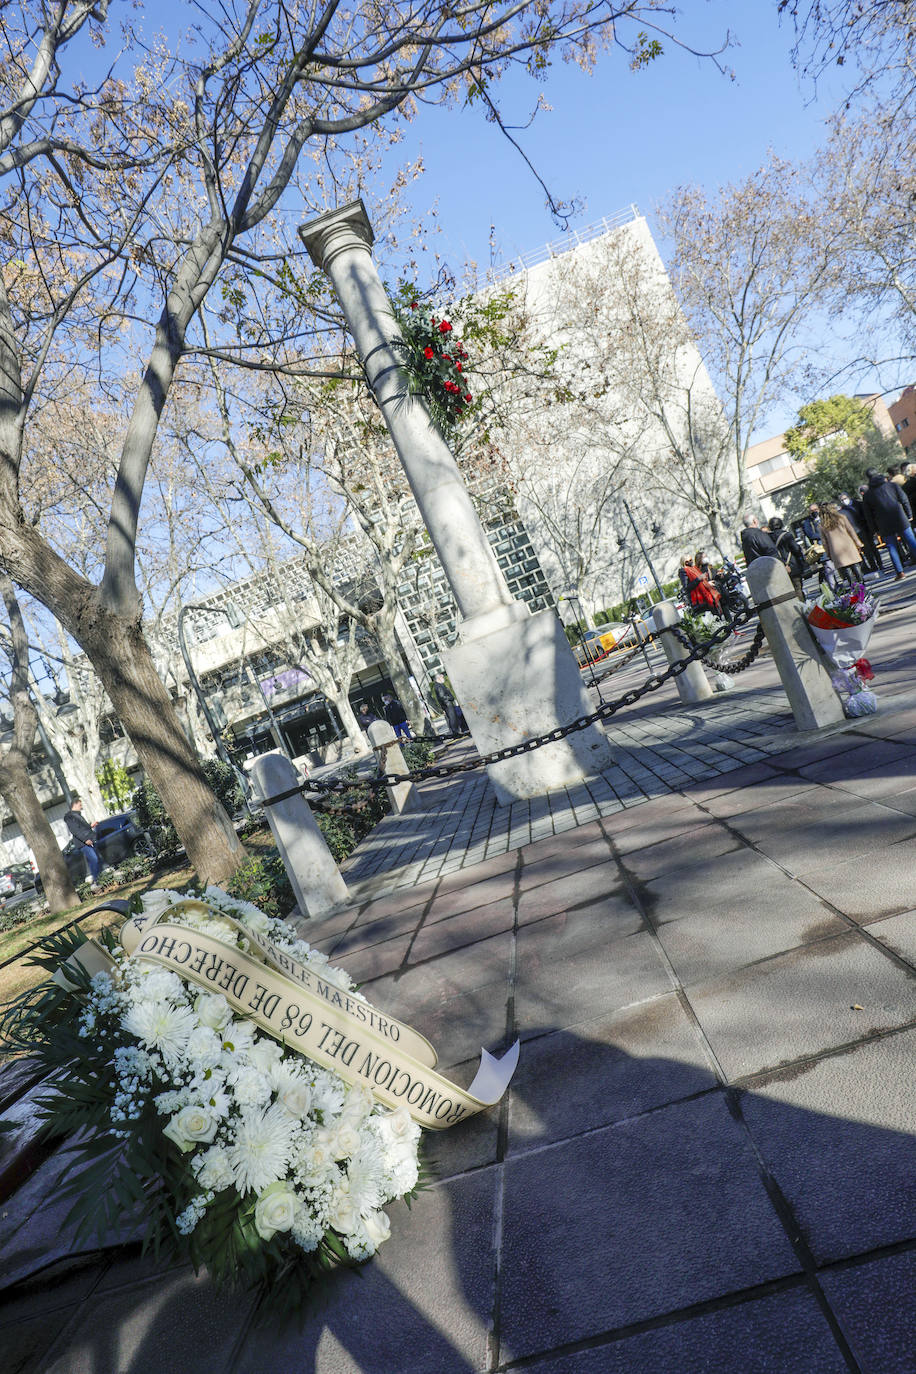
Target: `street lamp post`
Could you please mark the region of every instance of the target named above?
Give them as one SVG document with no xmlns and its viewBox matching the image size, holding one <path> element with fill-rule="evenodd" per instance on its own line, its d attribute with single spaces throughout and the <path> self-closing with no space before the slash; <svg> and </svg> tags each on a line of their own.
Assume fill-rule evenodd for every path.
<svg viewBox="0 0 916 1374">
<path fill-rule="evenodd" d="M 651 576 L 659 593 L 660 599 L 664 600 L 665 596 L 663 588 L 641 534 L 627 501 L 622 498 L 622 503 L 647 565 Z"/>
<path fill-rule="evenodd" d="M 600 682 L 597 676 L 589 642 L 584 631 L 580 631 L 580 636 L 584 649 L 588 665 L 590 670 L 591 684 L 596 689 L 599 699 L 603 704 L 603 698 L 601 692 Z M 578 624 L 586 620 L 578 594 L 568 591 L 559 596 L 559 601 L 566 601 L 573 604 Z"/>
</svg>

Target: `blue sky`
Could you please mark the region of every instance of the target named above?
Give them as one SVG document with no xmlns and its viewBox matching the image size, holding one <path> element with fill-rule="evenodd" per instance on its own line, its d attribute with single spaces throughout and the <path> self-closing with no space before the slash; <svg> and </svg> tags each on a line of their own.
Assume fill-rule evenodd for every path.
<svg viewBox="0 0 916 1374">
<path fill-rule="evenodd" d="M 738 43 L 724 57 L 735 73 L 734 81 L 718 73 L 713 66 L 673 47 L 642 72 L 629 72 L 624 53 L 606 53 L 591 76 L 563 62 L 555 63 L 542 89 L 553 110 L 539 113 L 532 129 L 518 136 L 542 176 L 559 199 L 582 198 L 586 209 L 572 223 L 582 227 L 633 202 L 650 218 L 653 207 L 680 183 L 697 182 L 709 188 L 744 177 L 760 164 L 769 148 L 791 158 L 809 157 L 823 137 L 823 122 L 838 92 L 822 87 L 818 92 L 797 77 L 790 60 L 791 29 L 777 20 L 775 0 L 750 3 L 687 0 L 679 32 L 711 45 L 730 27 Z M 534 249 L 560 235 L 544 203 L 543 193 L 521 159 L 479 109 L 463 110 L 428 109 L 411 125 L 402 148 L 407 152 L 422 151 L 427 174 L 415 192 L 418 210 L 437 202 L 440 223 L 439 248 L 455 268 L 467 258 L 487 264 L 491 223 L 505 258 Z M 518 123 L 526 121 L 536 95 L 532 81 L 514 77 L 501 88 L 504 109 Z"/>
</svg>

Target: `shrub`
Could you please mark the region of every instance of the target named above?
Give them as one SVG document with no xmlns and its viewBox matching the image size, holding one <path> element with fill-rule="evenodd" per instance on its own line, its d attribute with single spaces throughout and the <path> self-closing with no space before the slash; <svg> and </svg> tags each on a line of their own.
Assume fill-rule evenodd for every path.
<svg viewBox="0 0 916 1374">
<path fill-rule="evenodd" d="M 157 792 L 148 780 L 144 780 L 137 789 L 134 800 L 140 828 L 148 832 L 158 855 L 164 859 L 173 859 L 178 853 L 181 846 L 175 829 L 165 810 Z M 235 772 L 229 764 L 217 759 L 207 759 L 201 767 L 208 784 L 230 817 L 243 806 L 244 799 Z"/>
<path fill-rule="evenodd" d="M 283 918 L 295 905 L 295 896 L 283 863 L 276 850 L 263 855 L 251 856 L 225 885 L 230 894 L 255 905 L 269 916 Z"/>
<path fill-rule="evenodd" d="M 401 748 L 409 771 L 419 770 L 430 766 L 434 759 L 434 753 L 432 744 L 422 741 L 413 740 L 405 743 Z"/>
<path fill-rule="evenodd" d="M 123 811 L 130 806 L 134 785 L 125 767 L 109 758 L 96 773 L 103 799 L 111 812 Z"/>
</svg>

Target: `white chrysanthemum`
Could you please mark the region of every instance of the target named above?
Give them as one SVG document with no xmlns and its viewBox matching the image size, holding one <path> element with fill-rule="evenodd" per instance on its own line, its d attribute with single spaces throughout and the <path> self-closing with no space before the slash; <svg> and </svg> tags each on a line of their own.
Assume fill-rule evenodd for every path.
<svg viewBox="0 0 916 1374">
<path fill-rule="evenodd" d="M 412 1149 L 408 1152 L 407 1150 L 393 1160 L 390 1158 L 386 1160 L 386 1172 L 392 1196 L 400 1196 L 412 1190 L 417 1184 L 419 1173 L 416 1151 Z"/>
<path fill-rule="evenodd" d="M 252 1024 L 242 1021 L 234 1020 L 223 1029 L 222 1033 L 224 1046 L 231 1046 L 230 1053 L 240 1059 L 247 1057 L 255 1039 L 255 1032 Z"/>
<path fill-rule="evenodd" d="M 325 982 L 329 983 L 346 992 L 350 992 L 354 986 L 350 976 L 342 970 L 331 965 L 327 964 L 321 971 L 321 975 Z"/>
<path fill-rule="evenodd" d="M 261 1192 L 272 1183 L 278 1181 L 285 1173 L 293 1150 L 297 1126 L 290 1116 L 276 1104 L 265 1111 L 250 1111 L 244 1114 L 238 1123 L 235 1142 L 227 1151 L 236 1188 L 243 1195 L 250 1191 Z"/>
<path fill-rule="evenodd" d="M 204 1025 L 198 1025 L 189 1036 L 186 1053 L 193 1070 L 197 1071 L 214 1068 L 220 1061 L 222 1053 L 222 1040 L 214 1030 Z"/>
<path fill-rule="evenodd" d="M 253 1066 L 244 1064 L 228 1075 L 228 1081 L 236 1101 L 241 1107 L 262 1106 L 268 1102 L 272 1093 L 271 1085 L 267 1077 Z"/>
<path fill-rule="evenodd" d="M 134 996 L 145 1001 L 161 1001 L 184 1002 L 186 994 L 185 986 L 176 974 L 165 968 L 144 966 L 144 976 L 139 980 Z"/>
<path fill-rule="evenodd" d="M 364 1141 L 357 1153 L 351 1156 L 347 1169 L 350 1196 L 358 1213 L 363 1214 L 379 1208 L 385 1199 L 384 1177 L 385 1171 L 382 1152 L 375 1140 L 369 1138 Z"/>
<path fill-rule="evenodd" d="M 160 1052 L 167 1066 L 174 1067 L 181 1059 L 186 1049 L 189 1037 L 196 1026 L 196 1017 L 189 1007 L 175 1007 L 166 1002 L 139 1002 L 134 1005 L 121 1020 L 122 1028 L 147 1046 Z"/>
<path fill-rule="evenodd" d="M 233 1182 L 233 1171 L 226 1148 L 214 1146 L 196 1158 L 192 1165 L 201 1186 L 214 1192 L 222 1191 Z"/>
<path fill-rule="evenodd" d="M 335 1074 L 322 1070 L 317 1070 L 315 1077 L 315 1082 L 313 1088 L 313 1110 L 322 1112 L 326 1118 L 339 1115 L 342 1111 L 345 1099 L 345 1087 L 341 1079 Z"/>
</svg>

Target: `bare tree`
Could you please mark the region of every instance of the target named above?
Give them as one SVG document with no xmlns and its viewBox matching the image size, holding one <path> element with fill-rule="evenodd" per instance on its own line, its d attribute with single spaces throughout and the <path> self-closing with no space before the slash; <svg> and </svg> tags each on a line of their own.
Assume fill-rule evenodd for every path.
<svg viewBox="0 0 916 1374">
<path fill-rule="evenodd" d="M 40 872 L 50 909 L 57 913 L 77 904 L 78 900 L 59 846 L 35 789 L 29 770 L 30 756 L 35 744 L 38 716 L 29 683 L 29 646 L 27 633 L 13 585 L 7 576 L 0 574 L 0 587 L 9 627 L 9 637 L 0 639 L 10 664 L 9 699 L 13 712 L 12 740 L 0 749 L 0 790 L 33 853 Z"/>
<path fill-rule="evenodd" d="M 698 187 L 681 187 L 668 198 L 659 215 L 659 223 L 674 245 L 669 267 L 680 302 L 721 401 L 730 436 L 731 463 L 738 509 L 745 503 L 747 493 L 746 456 L 753 435 L 775 405 L 810 384 L 813 367 L 812 331 L 807 327 L 811 316 L 825 301 L 835 274 L 835 237 L 810 187 L 808 172 L 771 156 L 763 167 L 739 184 L 725 186 L 711 197 Z"/>
</svg>

